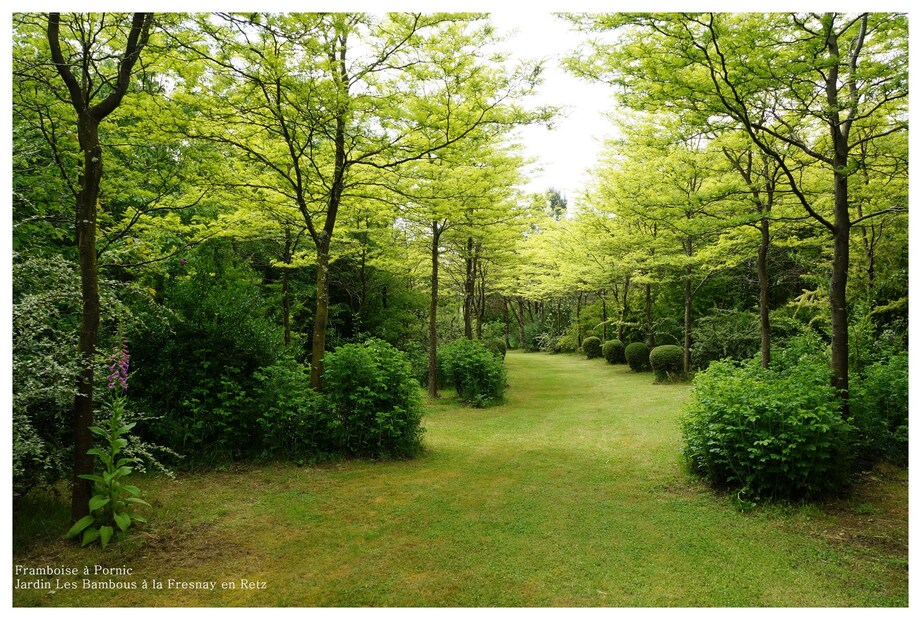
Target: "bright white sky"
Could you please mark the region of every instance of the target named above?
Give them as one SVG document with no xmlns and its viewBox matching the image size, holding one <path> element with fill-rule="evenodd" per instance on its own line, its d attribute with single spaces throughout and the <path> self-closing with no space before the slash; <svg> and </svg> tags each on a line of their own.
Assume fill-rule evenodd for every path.
<svg viewBox="0 0 920 620">
<path fill-rule="evenodd" d="M 567 22 L 554 16 L 547 11 L 528 13 L 519 10 L 512 12 L 493 12 L 492 20 L 501 33 L 513 33 L 504 46 L 518 59 L 534 58 L 545 59 L 543 79 L 539 94 L 532 99 L 535 104 L 562 106 L 564 110 L 551 129 L 540 126 L 526 127 L 519 132 L 527 154 L 538 161 L 533 173 L 526 191 L 543 192 L 552 186 L 558 189 L 569 198 L 569 209 L 577 204 L 577 195 L 589 180 L 588 171 L 596 162 L 605 137 L 612 135 L 613 127 L 604 114 L 613 110 L 612 88 L 603 84 L 589 82 L 575 77 L 562 68 L 560 60 L 579 45 L 584 35 L 570 30 Z"/>
</svg>

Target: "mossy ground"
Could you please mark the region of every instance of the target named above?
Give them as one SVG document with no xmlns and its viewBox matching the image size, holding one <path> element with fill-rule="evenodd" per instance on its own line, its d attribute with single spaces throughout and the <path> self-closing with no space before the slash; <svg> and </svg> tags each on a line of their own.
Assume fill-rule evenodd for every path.
<svg viewBox="0 0 920 620">
<path fill-rule="evenodd" d="M 34 497 L 21 501 L 14 516 L 14 566 L 129 567 L 133 573 L 124 581 L 217 581 L 217 590 L 13 590 L 16 606 L 738 606 L 907 606 L 907 470 L 882 468 L 861 477 L 849 498 L 819 504 L 769 505 L 739 513 L 728 496 L 714 492 L 687 475 L 681 464 L 678 417 L 690 388 L 685 384 L 652 385 L 652 375 L 577 356 L 509 353 L 507 359 L 509 387 L 502 407 L 466 409 L 449 397 L 429 405 L 425 419 L 427 452 L 412 461 L 346 461 L 305 468 L 284 464 L 243 466 L 179 476 L 176 480 L 149 478 L 138 481 L 153 506 L 145 511 L 151 524 L 108 550 L 82 549 L 59 537 L 66 528 L 67 508 L 61 499 Z M 240 590 L 240 579 L 265 583 L 265 589 Z M 236 583 L 236 589 L 220 589 L 223 581 Z"/>
</svg>

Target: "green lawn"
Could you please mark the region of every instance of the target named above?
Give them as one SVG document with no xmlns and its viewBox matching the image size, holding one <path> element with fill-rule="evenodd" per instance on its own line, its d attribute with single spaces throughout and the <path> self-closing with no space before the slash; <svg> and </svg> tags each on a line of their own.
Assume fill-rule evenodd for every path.
<svg viewBox="0 0 920 620">
<path fill-rule="evenodd" d="M 60 502 L 33 500 L 15 515 L 14 566 L 130 567 L 132 575 L 112 580 L 162 582 L 164 590 L 87 590 L 65 591 L 14 589 L 14 605 L 231 606 L 907 606 L 907 472 L 889 468 L 864 476 L 850 498 L 822 505 L 768 506 L 740 514 L 729 499 L 690 478 L 681 467 L 678 416 L 690 389 L 685 385 L 653 385 L 651 375 L 569 355 L 509 353 L 507 357 L 509 384 L 505 405 L 482 410 L 460 408 L 451 397 L 430 405 L 425 419 L 427 452 L 407 462 L 345 462 L 317 467 L 270 465 L 138 481 L 154 506 L 146 511 L 152 525 L 110 550 L 82 550 L 55 537 L 65 526 L 66 510 Z M 217 581 L 217 591 L 166 589 L 168 581 Z M 265 590 L 221 590 L 221 582 L 265 581 Z"/>
</svg>

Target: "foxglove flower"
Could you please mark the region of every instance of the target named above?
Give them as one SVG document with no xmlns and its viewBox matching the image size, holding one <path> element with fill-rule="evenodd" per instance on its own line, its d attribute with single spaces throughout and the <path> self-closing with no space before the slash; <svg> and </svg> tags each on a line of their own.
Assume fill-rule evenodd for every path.
<svg viewBox="0 0 920 620">
<path fill-rule="evenodd" d="M 124 340 L 120 348 L 116 347 L 113 351 L 110 357 L 109 374 L 107 378 L 109 382 L 107 386 L 111 389 L 118 387 L 126 391 L 128 386 L 127 384 L 129 367 L 129 354 L 127 342 Z"/>
</svg>

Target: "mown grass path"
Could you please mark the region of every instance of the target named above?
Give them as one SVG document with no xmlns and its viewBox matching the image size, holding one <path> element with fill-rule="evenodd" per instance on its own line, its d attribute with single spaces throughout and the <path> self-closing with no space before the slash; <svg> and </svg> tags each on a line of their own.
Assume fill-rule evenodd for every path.
<svg viewBox="0 0 920 620">
<path fill-rule="evenodd" d="M 895 472 L 841 507 L 773 506 L 742 514 L 729 501 L 689 478 L 680 467 L 678 415 L 690 391 L 687 385 L 652 385 L 652 376 L 576 356 L 510 353 L 507 359 L 510 385 L 505 405 L 482 410 L 461 408 L 450 398 L 429 406 L 425 455 L 410 462 L 347 462 L 318 467 L 262 466 L 142 482 L 155 507 L 150 511 L 151 528 L 118 549 L 81 551 L 66 543 L 36 544 L 14 555 L 14 565 L 129 566 L 132 580 L 217 581 L 217 590 L 43 591 L 14 590 L 15 605 L 488 606 L 886 606 L 907 604 L 906 472 Z M 871 522 L 887 543 L 837 535 Z M 265 582 L 266 590 L 222 590 L 219 582 Z"/>
</svg>

